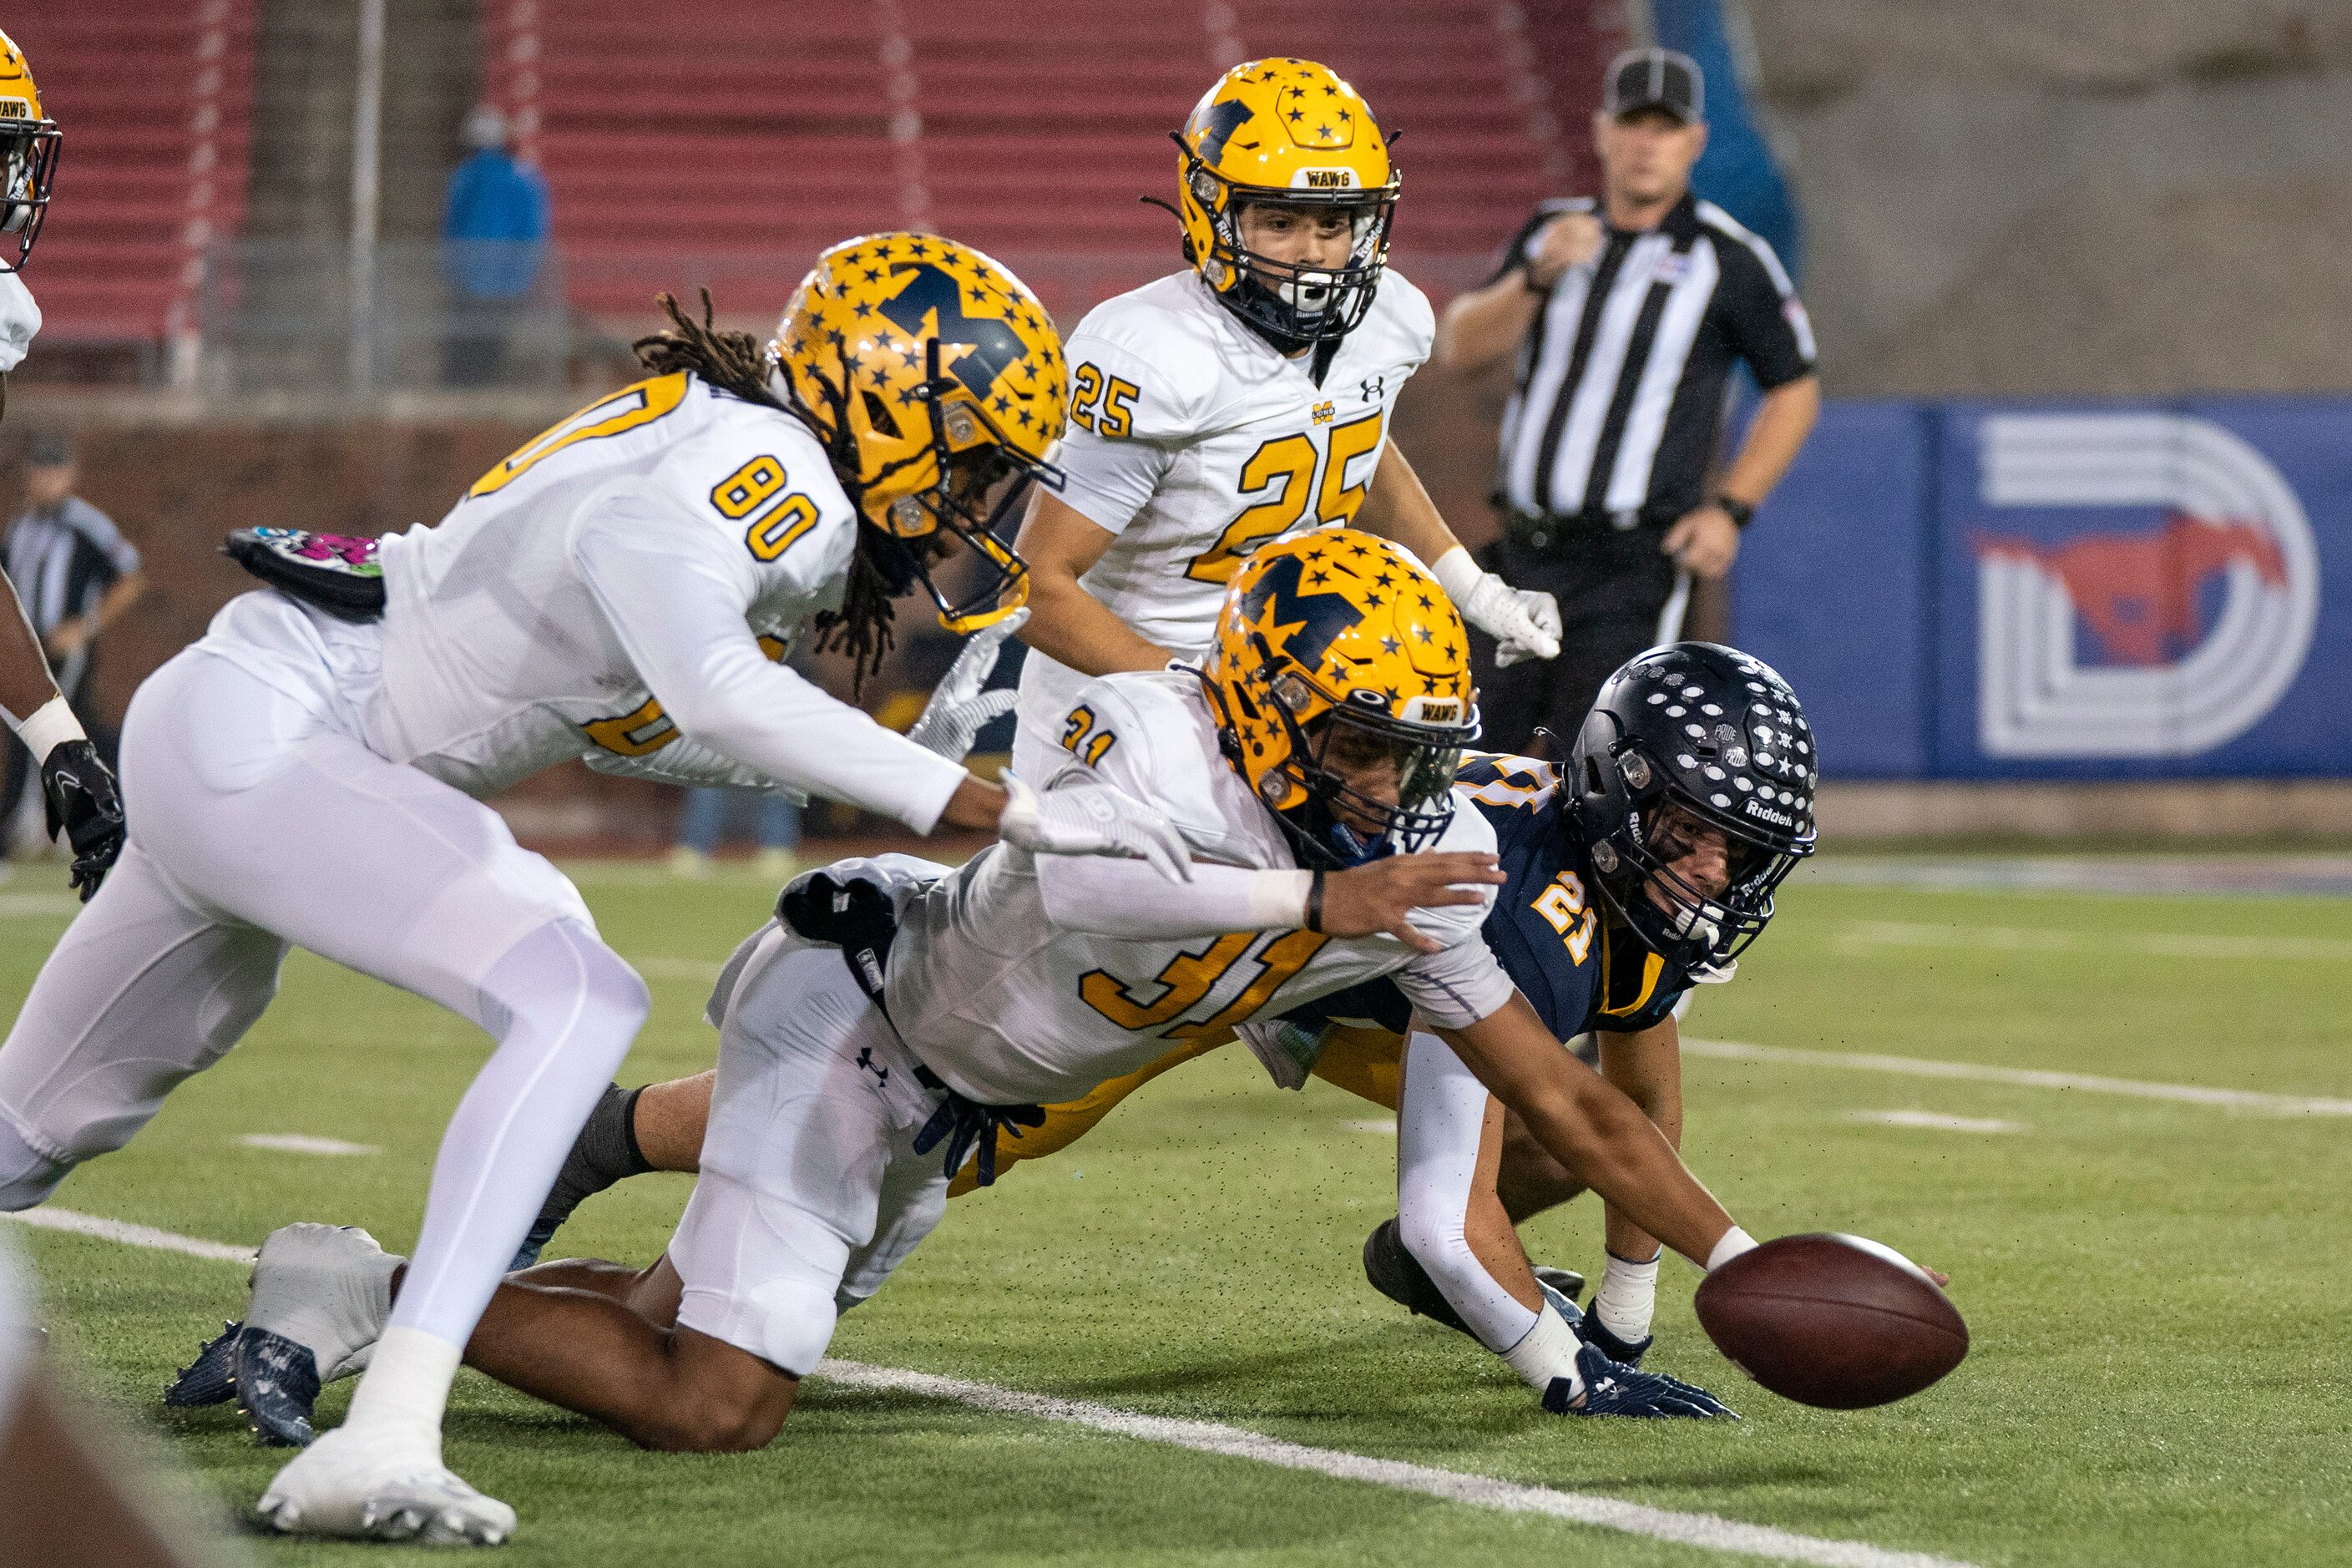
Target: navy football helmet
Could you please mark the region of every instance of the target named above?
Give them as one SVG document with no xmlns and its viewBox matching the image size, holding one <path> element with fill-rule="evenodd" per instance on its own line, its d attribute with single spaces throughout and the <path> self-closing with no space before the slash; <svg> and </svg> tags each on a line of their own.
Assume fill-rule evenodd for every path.
<svg viewBox="0 0 2352 1568">
<path fill-rule="evenodd" d="M 1722 975 L 1773 916 L 1773 891 L 1816 843 L 1813 811 L 1819 757 L 1802 707 L 1784 679 L 1759 659 L 1721 645 L 1687 641 L 1647 650 L 1622 667 L 1604 684 L 1573 748 L 1565 783 L 1603 896 L 1647 947 L 1700 978 Z M 1726 841 L 1727 880 L 1720 889 L 1698 887 L 1675 868 L 1696 827 L 1718 829 Z"/>
</svg>

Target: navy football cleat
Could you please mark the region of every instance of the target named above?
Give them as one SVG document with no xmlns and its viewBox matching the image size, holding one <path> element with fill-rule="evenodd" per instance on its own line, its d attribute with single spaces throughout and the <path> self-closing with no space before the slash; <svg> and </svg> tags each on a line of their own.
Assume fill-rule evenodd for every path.
<svg viewBox="0 0 2352 1568">
<path fill-rule="evenodd" d="M 1625 1342 L 1608 1330 L 1599 1320 L 1596 1314 L 1588 1312 L 1573 1324 L 1580 1338 L 1601 1352 L 1608 1360 L 1626 1366 L 1638 1368 L 1643 1358 L 1654 1342 L 1654 1334 L 1644 1336 L 1637 1342 Z"/>
<path fill-rule="evenodd" d="M 1703 1390 L 1661 1373 L 1644 1373 L 1609 1360 L 1597 1347 L 1587 1342 L 1579 1352 L 1575 1366 L 1585 1385 L 1582 1404 L 1571 1404 L 1573 1384 L 1567 1377 L 1555 1378 L 1543 1395 L 1544 1409 L 1557 1415 L 1643 1418 L 1738 1418 L 1737 1414 Z"/>
<path fill-rule="evenodd" d="M 205 1342 L 190 1365 L 180 1370 L 163 1394 L 164 1405 L 176 1408 L 199 1407 L 227 1402 L 234 1393 L 232 1346 L 243 1324 L 234 1321 L 225 1321 L 222 1333 Z"/>
<path fill-rule="evenodd" d="M 315 1355 L 308 1347 L 269 1331 L 247 1326 L 240 1329 L 231 1343 L 232 1397 L 263 1447 L 307 1447 L 315 1437 L 311 1418 L 322 1384 Z"/>
</svg>

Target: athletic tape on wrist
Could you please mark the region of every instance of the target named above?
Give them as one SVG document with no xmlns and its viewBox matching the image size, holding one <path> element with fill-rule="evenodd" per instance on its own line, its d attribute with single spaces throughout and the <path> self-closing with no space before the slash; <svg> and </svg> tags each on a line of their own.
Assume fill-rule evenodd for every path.
<svg viewBox="0 0 2352 1568">
<path fill-rule="evenodd" d="M 14 726 L 18 737 L 33 754 L 37 765 L 44 763 L 55 747 L 65 742 L 88 738 L 63 696 L 57 696 Z"/>
</svg>

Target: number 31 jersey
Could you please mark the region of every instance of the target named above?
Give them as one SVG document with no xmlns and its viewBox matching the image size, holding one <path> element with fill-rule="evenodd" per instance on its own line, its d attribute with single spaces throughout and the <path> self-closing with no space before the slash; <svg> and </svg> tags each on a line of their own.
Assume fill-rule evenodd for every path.
<svg viewBox="0 0 2352 1568">
<path fill-rule="evenodd" d="M 1294 531 L 1353 521 L 1383 449 L 1396 395 L 1430 353 L 1435 321 L 1426 296 L 1391 268 L 1362 322 L 1339 342 L 1318 384 L 1315 351 L 1290 360 L 1234 318 L 1189 269 L 1107 300 L 1089 312 L 1066 346 L 1072 371 L 1071 425 L 1058 458 L 1068 478 L 1060 500 L 1118 537 L 1079 584 L 1144 637 L 1187 658 L 1207 650 L 1225 584 L 1255 548 Z M 1032 650 L 1023 673 L 1018 720 L 1024 732 L 1055 738 L 1086 677 Z"/>
</svg>

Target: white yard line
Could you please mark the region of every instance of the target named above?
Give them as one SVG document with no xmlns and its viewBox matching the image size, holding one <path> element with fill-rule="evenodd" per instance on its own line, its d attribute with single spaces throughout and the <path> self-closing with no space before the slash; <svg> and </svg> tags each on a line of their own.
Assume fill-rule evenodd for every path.
<svg viewBox="0 0 2352 1568">
<path fill-rule="evenodd" d="M 1918 1077 L 1992 1082 L 2014 1086 L 2135 1097 L 2284 1115 L 2352 1116 L 2352 1100 L 2295 1096 L 1924 1058 L 1759 1046 L 1737 1042 L 1684 1037 L 1680 1048 L 1690 1056 L 1807 1067 L 1862 1070 Z"/>
<path fill-rule="evenodd" d="M 236 1140 L 241 1145 L 268 1151 L 320 1156 L 363 1156 L 382 1153 L 380 1147 L 325 1137 L 296 1133 L 254 1133 L 241 1136 Z"/>
<path fill-rule="evenodd" d="M 1992 1134 L 2023 1132 L 2031 1130 L 2026 1124 L 2011 1121 L 1962 1117 L 1914 1110 L 1859 1110 L 1847 1113 L 1846 1121 L 1903 1128 Z"/>
<path fill-rule="evenodd" d="M 46 1206 L 0 1215 L 32 1227 L 89 1237 L 139 1247 L 173 1252 L 222 1261 L 252 1264 L 256 1256 L 255 1250 L 188 1237 L 130 1222 L 115 1220 Z"/>
<path fill-rule="evenodd" d="M 1307 1446 L 1220 1424 L 1145 1415 L 908 1370 L 827 1358 L 818 1375 L 845 1384 L 957 1402 L 984 1410 L 1068 1424 L 1109 1434 L 1403 1490 L 1499 1511 L 1547 1515 L 1577 1523 L 1717 1552 L 1834 1568 L 1971 1568 L 1958 1560 L 1797 1533 L 1705 1514 L 1664 1510 L 1601 1496 L 1565 1491 L 1480 1475 Z M 250 1264 L 253 1251 L 141 1226 L 45 1206 L 7 1216 L 27 1225 L 191 1256 Z"/>
<path fill-rule="evenodd" d="M 1706 1514 L 1664 1510 L 1601 1496 L 1559 1490 L 1475 1474 L 1302 1445 L 1222 1424 L 1138 1414 L 1103 1405 L 1030 1394 L 986 1384 L 829 1358 L 817 1369 L 820 1376 L 858 1386 L 951 1401 L 988 1411 L 1070 1424 L 1109 1434 L 1403 1490 L 1500 1511 L 1543 1514 L 1578 1523 L 1717 1552 L 1839 1568 L 1957 1568 L 1950 1559 L 1801 1534 Z"/>
<path fill-rule="evenodd" d="M 643 977 L 711 982 L 716 980 L 723 966 L 721 962 L 656 955 L 652 956 L 631 956 L 627 961 Z"/>
<path fill-rule="evenodd" d="M 1850 924 L 1832 940 L 1840 948 L 1931 947 L 2062 953 L 2112 952 L 2164 958 L 2305 961 L 2352 963 L 2352 941 L 2326 938 L 2271 937 L 2235 934 L 2094 931 L 2063 929 L 1874 921 Z"/>
</svg>

